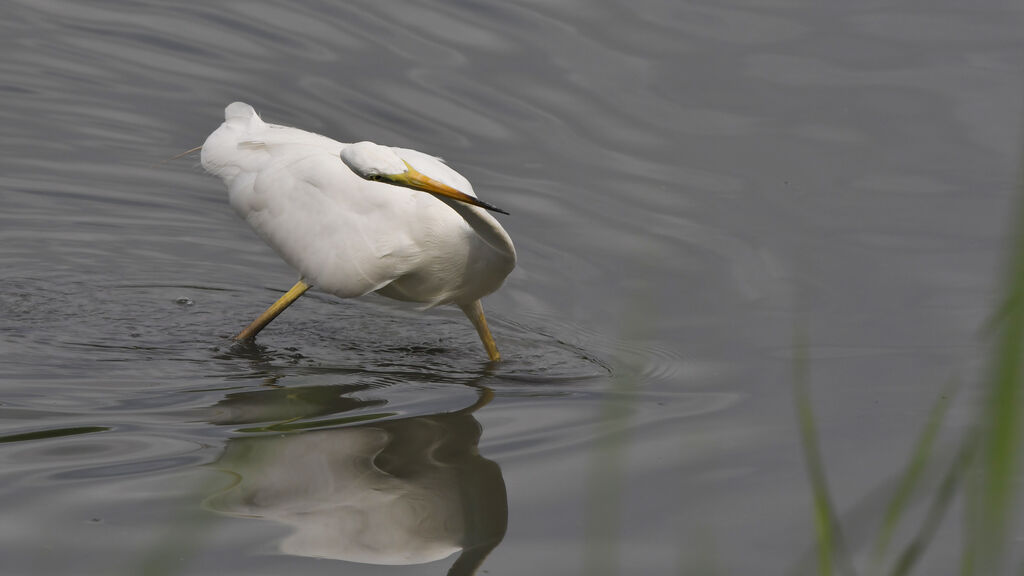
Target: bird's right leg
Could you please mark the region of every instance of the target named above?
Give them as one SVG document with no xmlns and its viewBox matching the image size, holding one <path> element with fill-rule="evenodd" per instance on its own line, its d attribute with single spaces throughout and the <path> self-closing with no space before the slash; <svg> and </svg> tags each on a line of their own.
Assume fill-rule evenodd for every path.
<svg viewBox="0 0 1024 576">
<path fill-rule="evenodd" d="M 297 283 L 248 326 L 233 338 L 239 340 L 251 339 L 268 324 L 312 286 L 300 279 Z"/>
<path fill-rule="evenodd" d="M 473 324 L 476 329 L 481 340 L 489 357 L 492 362 L 500 361 L 501 357 L 487 324 L 480 300 L 475 301 L 466 305 L 459 304 L 460 307 Z"/>
</svg>

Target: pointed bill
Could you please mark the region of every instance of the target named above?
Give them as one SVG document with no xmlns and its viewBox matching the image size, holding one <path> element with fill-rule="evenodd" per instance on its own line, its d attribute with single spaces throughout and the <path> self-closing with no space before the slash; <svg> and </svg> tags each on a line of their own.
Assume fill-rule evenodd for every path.
<svg viewBox="0 0 1024 576">
<path fill-rule="evenodd" d="M 408 169 L 406 173 L 385 175 L 384 178 L 390 183 L 450 198 L 460 202 L 472 205 L 503 214 L 508 215 L 506 211 L 455 189 L 429 177 L 421 173 L 405 162 Z"/>
</svg>

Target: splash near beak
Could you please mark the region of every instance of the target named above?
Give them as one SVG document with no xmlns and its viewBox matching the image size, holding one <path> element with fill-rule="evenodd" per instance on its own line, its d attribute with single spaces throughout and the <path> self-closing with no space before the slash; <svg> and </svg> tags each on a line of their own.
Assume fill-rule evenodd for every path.
<svg viewBox="0 0 1024 576">
<path fill-rule="evenodd" d="M 403 161 L 408 169 L 405 173 L 390 175 L 386 176 L 387 180 L 393 184 L 450 198 L 454 200 L 503 214 L 508 215 L 507 211 L 473 197 L 435 180 L 419 172 L 406 162 Z"/>
</svg>

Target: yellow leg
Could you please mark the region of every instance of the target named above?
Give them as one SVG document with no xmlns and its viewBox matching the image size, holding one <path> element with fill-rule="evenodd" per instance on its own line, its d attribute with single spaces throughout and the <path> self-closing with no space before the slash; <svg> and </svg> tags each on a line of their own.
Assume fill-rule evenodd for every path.
<svg viewBox="0 0 1024 576">
<path fill-rule="evenodd" d="M 466 305 L 459 305 L 476 329 L 491 361 L 499 361 L 501 357 L 487 324 L 480 301 L 478 300 Z"/>
<path fill-rule="evenodd" d="M 280 298 L 240 333 L 233 338 L 236 340 L 242 340 L 254 338 L 261 330 L 311 287 L 300 279 L 291 289 Z"/>
</svg>

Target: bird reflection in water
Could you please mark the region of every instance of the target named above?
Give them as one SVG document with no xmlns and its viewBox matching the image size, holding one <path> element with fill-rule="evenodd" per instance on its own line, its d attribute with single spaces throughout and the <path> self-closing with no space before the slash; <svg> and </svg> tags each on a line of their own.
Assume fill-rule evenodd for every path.
<svg viewBox="0 0 1024 576">
<path fill-rule="evenodd" d="M 493 393 L 483 388 L 476 404 L 456 412 L 385 420 L 386 412 L 372 413 L 386 404 L 384 400 L 362 400 L 350 396 L 364 386 L 319 386 L 261 390 L 230 395 L 216 406 L 215 423 L 230 425 L 279 422 L 249 431 L 286 431 L 282 434 L 232 438 L 216 466 L 237 476 L 235 484 L 206 501 L 209 508 L 229 515 L 270 519 L 290 526 L 294 531 L 280 543 L 282 553 L 373 564 L 404 565 L 437 561 L 459 551 L 449 575 L 474 574 L 489 552 L 501 542 L 507 527 L 507 496 L 499 465 L 481 456 L 477 448 L 482 429 L 472 413 L 489 401 Z M 358 416 L 334 416 L 359 409 Z M 343 426 L 323 430 L 325 422 Z M 317 430 L 301 430 L 316 425 Z"/>
</svg>

